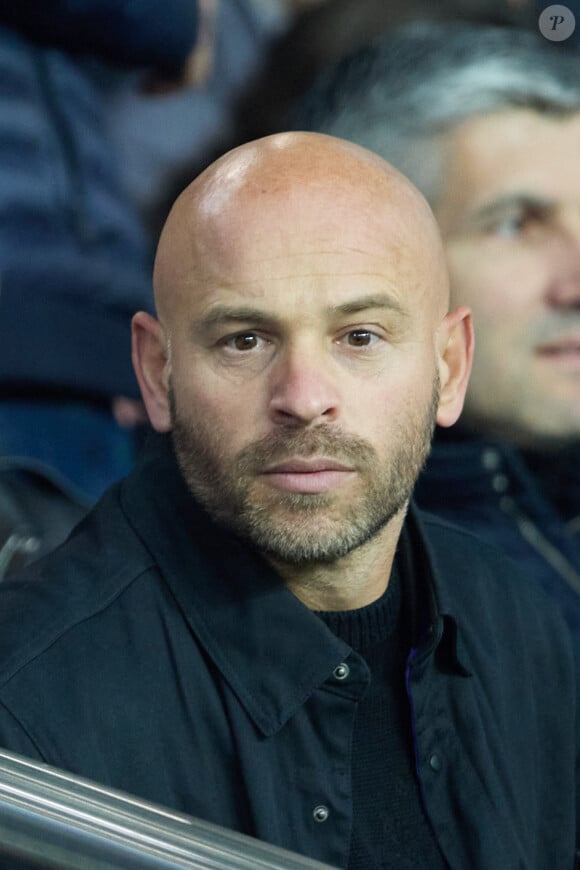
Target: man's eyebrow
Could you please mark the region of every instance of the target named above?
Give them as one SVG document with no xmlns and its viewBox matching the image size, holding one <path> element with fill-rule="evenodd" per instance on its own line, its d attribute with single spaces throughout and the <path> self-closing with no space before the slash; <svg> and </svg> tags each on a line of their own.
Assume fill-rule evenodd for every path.
<svg viewBox="0 0 580 870">
<path fill-rule="evenodd" d="M 487 203 L 485 203 L 471 214 L 468 219 L 469 223 L 481 223 L 492 219 L 501 217 L 511 212 L 545 212 L 553 208 L 553 202 L 547 199 L 537 196 L 525 193 L 514 192 L 499 197 Z"/>
<path fill-rule="evenodd" d="M 371 295 L 367 295 L 328 309 L 328 313 L 332 315 L 347 315 L 354 314 L 371 309 L 376 309 L 389 310 L 401 315 L 406 316 L 408 313 L 401 305 L 396 298 L 387 294 L 375 294 Z"/>
<path fill-rule="evenodd" d="M 271 323 L 275 318 L 260 309 L 246 306 L 216 305 L 198 322 L 198 325 L 206 328 L 210 328 L 227 322 L 242 323 L 246 323 L 250 321 L 253 323 L 262 324 Z"/>
</svg>

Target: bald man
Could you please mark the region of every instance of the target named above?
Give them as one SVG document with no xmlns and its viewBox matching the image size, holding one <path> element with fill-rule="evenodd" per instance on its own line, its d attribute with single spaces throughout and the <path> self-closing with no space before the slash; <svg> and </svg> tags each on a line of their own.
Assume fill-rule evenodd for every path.
<svg viewBox="0 0 580 870">
<path fill-rule="evenodd" d="M 155 266 L 156 319 L 141 311 L 133 320 L 133 362 L 156 437 L 135 472 L 107 494 L 65 546 L 3 589 L 0 611 L 0 744 L 15 751 L 343 868 L 571 868 L 574 851 L 575 690 L 569 645 L 559 617 L 517 569 L 469 536 L 408 508 L 412 489 L 428 452 L 434 425 L 451 426 L 460 414 L 471 364 L 473 341 L 469 309 L 448 310 L 448 285 L 441 245 L 432 214 L 420 194 L 388 164 L 355 145 L 317 134 L 285 134 L 250 143 L 222 157 L 178 198 L 162 234 Z"/>
</svg>

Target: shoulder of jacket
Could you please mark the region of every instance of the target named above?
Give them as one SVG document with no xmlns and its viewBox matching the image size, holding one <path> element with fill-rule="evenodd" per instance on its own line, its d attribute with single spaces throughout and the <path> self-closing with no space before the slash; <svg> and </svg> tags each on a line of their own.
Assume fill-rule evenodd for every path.
<svg viewBox="0 0 580 870">
<path fill-rule="evenodd" d="M 153 559 L 126 520 L 118 502 L 118 495 L 114 486 L 83 520 L 64 544 L 23 571 L 0 583 L 0 688 L 21 669 L 65 635 L 73 627 L 112 606 L 133 583 L 146 576 L 156 567 Z"/>
<path fill-rule="evenodd" d="M 500 550 L 468 531 L 431 515 L 421 513 L 420 518 L 430 556 L 436 593 L 443 611 L 450 614 L 461 628 L 462 636 L 471 639 L 480 650 L 486 637 L 497 652 L 510 650 L 508 658 L 515 654 L 521 668 L 525 659 L 541 672 L 548 670 L 571 672 L 573 659 L 571 636 L 560 608 L 556 602 L 542 587 L 536 575 L 522 569 L 518 563 Z M 568 683 L 574 682 L 568 672 Z"/>
<path fill-rule="evenodd" d="M 452 596 L 475 602 L 480 600 L 492 609 L 496 606 L 503 607 L 510 603 L 519 610 L 542 610 L 545 616 L 552 612 L 560 619 L 559 608 L 542 587 L 539 579 L 535 574 L 523 569 L 517 561 L 496 546 L 480 538 L 476 533 L 426 512 L 417 511 L 433 563 L 435 574 Z"/>
</svg>

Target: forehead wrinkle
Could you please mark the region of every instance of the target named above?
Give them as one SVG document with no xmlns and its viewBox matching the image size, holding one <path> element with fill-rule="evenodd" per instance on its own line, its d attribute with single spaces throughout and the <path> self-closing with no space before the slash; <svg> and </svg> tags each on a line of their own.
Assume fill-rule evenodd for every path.
<svg viewBox="0 0 580 870">
<path fill-rule="evenodd" d="M 274 262 L 281 259 L 287 259 L 290 257 L 296 257 L 309 256 L 313 253 L 320 255 L 330 255 L 336 257 L 347 255 L 353 253 L 357 253 L 366 256 L 378 256 L 362 249 L 342 247 L 343 248 L 326 249 L 322 248 L 314 248 L 310 251 L 291 252 L 272 255 L 264 257 L 250 258 L 246 258 L 248 263 L 253 264 L 259 262 Z"/>
<path fill-rule="evenodd" d="M 196 276 L 197 281 L 203 280 L 205 286 L 222 287 L 230 289 L 265 285 L 270 282 L 315 280 L 372 279 L 393 285 L 412 268 L 413 253 L 407 244 L 394 244 L 386 250 L 375 251 L 358 248 L 341 248 L 310 251 L 284 251 L 274 254 L 254 255 L 244 250 L 234 263 L 231 257 L 229 263 L 206 261 L 204 271 Z M 352 261 L 353 255 L 360 255 L 360 264 Z"/>
<path fill-rule="evenodd" d="M 340 272 L 338 275 L 335 271 L 327 272 L 310 270 L 304 273 L 296 272 L 290 272 L 280 275 L 269 275 L 265 277 L 230 279 L 226 279 L 220 280 L 219 285 L 233 289 L 244 286 L 261 285 L 267 281 L 282 281 L 296 279 L 301 279 L 321 278 L 326 279 L 367 277 L 377 278 L 388 283 L 393 283 L 383 272 L 377 272 L 366 270 L 357 270 L 349 272 Z"/>
<path fill-rule="evenodd" d="M 367 248 L 338 244 L 334 247 L 320 247 L 306 239 L 298 239 L 298 246 L 292 235 L 277 240 L 277 244 L 289 242 L 287 247 L 275 253 L 265 246 L 255 254 L 253 243 L 257 238 L 251 233 L 247 244 L 240 242 L 236 253 L 229 246 L 227 262 L 211 262 L 211 271 L 222 276 L 224 280 L 242 280 L 246 269 L 281 263 L 307 261 L 306 272 L 288 272 L 288 276 L 305 277 L 312 275 L 330 277 L 334 274 L 345 276 L 359 274 L 390 278 L 394 268 L 402 271 L 413 265 L 415 259 L 422 256 L 423 246 L 418 252 L 415 237 L 403 238 L 398 226 L 395 231 L 376 233 L 377 238 L 371 239 Z M 348 272 L 341 269 L 342 262 L 349 257 L 360 257 L 360 268 L 350 262 Z M 327 263 L 316 263 L 316 258 L 327 258 Z M 262 243 L 263 233 L 257 233 L 258 243 Z"/>
</svg>

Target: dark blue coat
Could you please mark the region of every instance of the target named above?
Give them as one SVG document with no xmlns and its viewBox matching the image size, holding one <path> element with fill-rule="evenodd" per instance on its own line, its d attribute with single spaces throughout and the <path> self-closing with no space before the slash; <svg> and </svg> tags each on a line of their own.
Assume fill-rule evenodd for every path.
<svg viewBox="0 0 580 870">
<path fill-rule="evenodd" d="M 343 868 L 347 863 L 352 818 L 350 748 L 356 706 L 370 679 L 367 664 L 296 598 L 257 554 L 211 522 L 189 496 L 166 442 L 125 481 L 110 491 L 64 546 L 0 590 L 0 745 Z M 561 618 L 540 590 L 520 577 L 516 566 L 463 531 L 413 512 L 408 521 L 417 568 L 425 585 L 420 639 L 408 658 L 407 679 L 421 792 L 438 844 L 453 870 L 572 870 L 575 847 L 576 688 L 571 648 Z M 316 807 L 328 808 L 324 822 L 317 821 Z M 348 677 L 336 667 L 346 661 Z"/>
<path fill-rule="evenodd" d="M 549 595 L 558 603 L 571 630 L 577 658 L 580 663 L 580 448 L 562 451 L 550 458 L 524 456 L 520 451 L 504 442 L 472 438 L 444 437 L 436 440 L 425 471 L 415 491 L 417 502 L 421 507 L 470 530 L 518 562 L 521 572 L 534 581 L 539 581 Z"/>
<path fill-rule="evenodd" d="M 27 395 L 37 387 L 101 397 L 138 394 L 130 359 L 130 318 L 138 308 L 152 309 L 150 270 L 151 251 L 138 215 L 124 192 L 122 178 L 107 129 L 105 109 L 107 75 L 118 65 L 144 65 L 175 76 L 196 40 L 196 0 L 51 0 L 20 0 L 0 5 L 0 390 L 5 394 Z"/>
</svg>

